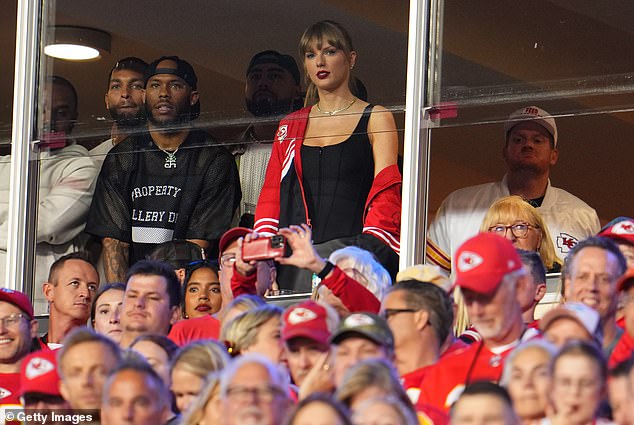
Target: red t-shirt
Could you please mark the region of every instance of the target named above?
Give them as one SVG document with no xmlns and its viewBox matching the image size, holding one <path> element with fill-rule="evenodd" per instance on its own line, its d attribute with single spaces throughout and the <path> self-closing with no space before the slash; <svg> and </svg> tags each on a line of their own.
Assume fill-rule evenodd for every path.
<svg viewBox="0 0 634 425">
<path fill-rule="evenodd" d="M 623 361 L 628 360 L 631 356 L 634 349 L 634 339 L 626 330 L 614 348 L 609 358 L 608 367 L 613 368 Z"/>
<path fill-rule="evenodd" d="M 211 339 L 218 340 L 220 333 L 220 321 L 213 317 L 208 315 L 206 316 L 182 320 L 174 324 L 171 329 L 167 337 L 180 346 L 183 346 L 192 341 L 204 339 Z"/>
</svg>

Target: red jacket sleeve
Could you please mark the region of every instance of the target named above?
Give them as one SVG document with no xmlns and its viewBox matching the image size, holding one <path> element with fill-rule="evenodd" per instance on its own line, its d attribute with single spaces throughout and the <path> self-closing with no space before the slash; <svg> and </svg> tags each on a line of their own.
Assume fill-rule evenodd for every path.
<svg viewBox="0 0 634 425">
<path fill-rule="evenodd" d="M 402 178 L 397 165 L 391 165 L 380 171 L 375 178 L 368 197 L 365 208 L 364 223 L 363 233 L 371 234 L 381 240 L 391 248 L 398 254 L 400 253 L 401 202 Z"/>
<path fill-rule="evenodd" d="M 341 269 L 335 266 L 330 276 L 322 280 L 322 284 L 329 288 L 343 303 L 351 312 L 365 312 L 378 313 L 380 309 L 380 301 L 367 289 L 355 280 L 346 275 Z"/>
</svg>

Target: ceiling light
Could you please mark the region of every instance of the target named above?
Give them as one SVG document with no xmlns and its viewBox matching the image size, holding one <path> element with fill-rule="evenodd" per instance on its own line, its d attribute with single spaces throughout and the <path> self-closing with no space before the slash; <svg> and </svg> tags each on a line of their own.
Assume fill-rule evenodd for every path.
<svg viewBox="0 0 634 425">
<path fill-rule="evenodd" d="M 66 26 L 56 26 L 50 28 L 51 32 L 48 38 L 50 40 L 44 48 L 44 53 L 49 56 L 65 60 L 78 61 L 98 59 L 102 53 L 110 53 L 111 38 L 110 34 L 99 30 L 84 27 Z"/>
</svg>

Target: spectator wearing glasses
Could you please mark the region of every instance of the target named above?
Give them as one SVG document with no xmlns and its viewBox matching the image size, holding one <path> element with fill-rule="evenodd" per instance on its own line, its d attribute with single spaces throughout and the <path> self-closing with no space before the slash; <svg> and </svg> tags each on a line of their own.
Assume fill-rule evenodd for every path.
<svg viewBox="0 0 634 425">
<path fill-rule="evenodd" d="M 537 335 L 538 331 L 525 326 L 518 296 L 529 283 L 527 275 L 518 254 L 510 241 L 492 233 L 481 233 L 466 241 L 458 250 L 456 257 L 456 278 L 455 285 L 461 288 L 469 318 L 483 340 L 474 343 L 467 349 L 445 356 L 430 369 L 423 382 L 419 399 L 437 408 L 447 411 L 465 385 L 482 380 L 499 381 L 504 360 L 516 345 Z"/>
<path fill-rule="evenodd" d="M 0 344 L 0 405 L 20 405 L 19 395 L 20 379 L 20 367 L 23 360 L 35 346 L 39 348 L 40 344 L 36 341 L 38 324 L 33 315 L 33 307 L 28 297 L 21 292 L 5 288 L 0 288 L 0 339 L 6 342 Z M 47 350 L 46 345 L 41 345 Z"/>
<path fill-rule="evenodd" d="M 560 272 L 563 263 L 556 254 L 550 232 L 538 209 L 520 197 L 514 195 L 499 199 L 493 203 L 487 212 L 480 227 L 480 232 L 492 232 L 509 239 L 517 249 L 538 252 L 548 272 Z"/>
<path fill-rule="evenodd" d="M 386 320 L 394 336 L 395 354 L 395 363 L 403 385 L 413 403 L 417 403 L 420 392 L 420 387 L 429 366 L 436 363 L 440 356 L 441 347 L 450 333 L 453 322 L 453 306 L 448 294 L 440 287 L 432 283 L 423 282 L 416 280 L 402 280 L 391 287 L 382 303 L 381 313 Z"/>
<path fill-rule="evenodd" d="M 606 419 L 599 417 L 600 406 L 606 397 L 607 366 L 601 349 L 592 344 L 580 341 L 575 341 L 565 346 L 553 359 L 550 370 L 551 379 L 548 393 L 550 400 L 550 407 L 547 411 L 547 419 L 544 424 L 568 424 L 579 425 L 586 424 L 609 425 L 614 423 Z"/>
<path fill-rule="evenodd" d="M 460 189 L 450 194 L 442 203 L 429 229 L 426 254 L 429 261 L 450 271 L 457 248 L 466 240 L 477 233 L 479 227 L 487 211 L 495 200 L 510 195 L 517 195 L 531 203 L 541 214 L 553 237 L 553 247 L 558 256 L 564 257 L 577 242 L 598 232 L 600 225 L 596 212 L 583 201 L 564 190 L 551 186 L 549 178 L 551 168 L 556 165 L 559 156 L 557 126 L 551 114 L 536 106 L 526 106 L 512 113 L 504 125 L 505 144 L 501 152 L 507 166 L 507 172 L 500 182 L 489 183 Z"/>
<path fill-rule="evenodd" d="M 566 259 L 562 273 L 562 292 L 564 296 L 565 302 L 580 302 L 596 310 L 599 314 L 603 331 L 603 344 L 604 354 L 609 357 L 623 334 L 623 330 L 617 326 L 615 320 L 618 302 L 617 289 L 617 283 L 619 279 L 626 271 L 626 260 L 621 252 L 612 240 L 601 237 L 590 237 L 578 243 L 572 250 Z"/>
<path fill-rule="evenodd" d="M 220 386 L 220 402 L 222 410 L 221 425 L 240 425 L 248 423 L 256 423 L 260 425 L 281 425 L 290 405 L 288 396 L 289 392 L 289 379 L 285 369 L 272 363 L 268 359 L 256 354 L 245 354 L 229 364 L 222 374 Z"/>
</svg>

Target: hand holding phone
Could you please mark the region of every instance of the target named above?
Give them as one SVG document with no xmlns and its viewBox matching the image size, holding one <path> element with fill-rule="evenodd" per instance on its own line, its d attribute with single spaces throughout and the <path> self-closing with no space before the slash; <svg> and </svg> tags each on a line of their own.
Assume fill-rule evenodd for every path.
<svg viewBox="0 0 634 425">
<path fill-rule="evenodd" d="M 286 245 L 285 238 L 279 234 L 271 237 L 263 237 L 243 242 L 242 249 L 242 258 L 245 262 L 266 260 L 284 256 Z"/>
</svg>

